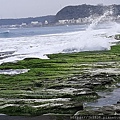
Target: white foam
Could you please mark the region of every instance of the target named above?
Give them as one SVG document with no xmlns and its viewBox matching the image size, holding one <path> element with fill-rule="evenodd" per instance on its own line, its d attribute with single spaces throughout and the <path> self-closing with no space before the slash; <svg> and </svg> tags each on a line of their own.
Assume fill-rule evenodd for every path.
<svg viewBox="0 0 120 120">
<path fill-rule="evenodd" d="M 13 50 L 15 51 L 12 55 L 12 56 L 5 57 L 5 58 L 0 60 L 0 64 L 4 62 L 11 62 L 17 60 L 21 60 L 25 58 L 31 57 L 35 57 L 44 59 L 48 59 L 47 58 L 46 54 L 58 53 L 71 52 L 89 51 L 98 50 L 106 50 L 110 49 L 110 42 L 114 41 L 114 38 L 107 38 L 106 36 L 112 35 L 119 32 L 120 25 L 115 23 L 112 23 L 109 29 L 100 29 L 96 30 L 92 29 L 88 29 L 83 31 L 74 32 L 66 33 L 55 34 L 47 35 L 40 35 L 28 37 L 9 38 L 0 38 L 0 51 L 9 51 Z M 93 22 L 92 24 L 94 24 Z"/>
</svg>

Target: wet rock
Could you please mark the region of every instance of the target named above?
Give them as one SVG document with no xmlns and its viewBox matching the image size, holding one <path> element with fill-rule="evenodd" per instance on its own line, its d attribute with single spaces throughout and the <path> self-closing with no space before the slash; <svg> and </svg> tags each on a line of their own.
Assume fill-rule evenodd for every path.
<svg viewBox="0 0 120 120">
<path fill-rule="evenodd" d="M 74 109 L 78 111 L 79 110 L 83 110 L 83 104 L 81 103 L 69 102 L 67 103 L 62 106 L 61 107 L 61 108 L 68 109 Z"/>
<path fill-rule="evenodd" d="M 118 103 L 113 106 L 115 107 L 113 107 L 116 112 L 116 113 L 120 114 L 120 101 L 118 102 L 116 102 Z"/>
<path fill-rule="evenodd" d="M 76 75 L 75 77 L 72 77 L 67 80 L 71 81 L 75 81 L 79 79 Z"/>
<path fill-rule="evenodd" d="M 96 109 L 90 109 L 86 110 L 88 109 L 82 111 L 78 111 L 74 114 L 77 115 L 115 115 L 116 113 L 113 107 L 114 106 L 104 106 L 104 107 Z"/>
<path fill-rule="evenodd" d="M 108 74 L 106 73 L 99 73 L 95 74 L 90 75 L 95 78 L 100 78 L 103 77 L 101 78 L 108 76 Z"/>
<path fill-rule="evenodd" d="M 117 40 L 120 40 L 120 34 L 117 34 L 113 37 Z"/>
<path fill-rule="evenodd" d="M 103 114 L 106 115 L 114 115 L 115 113 L 113 106 L 104 106 L 102 109 Z"/>
<path fill-rule="evenodd" d="M 100 85 L 101 87 L 101 82 L 93 82 L 92 84 L 93 86 L 97 86 Z"/>
<path fill-rule="evenodd" d="M 85 110 L 77 111 L 74 115 L 74 116 L 85 115 L 103 115 L 102 110 L 98 109 L 96 110 L 92 110 L 88 109 L 90 110 Z"/>
<path fill-rule="evenodd" d="M 72 87 L 71 85 L 67 84 L 60 84 L 62 85 L 58 84 L 60 85 L 56 84 L 58 85 L 54 85 L 47 88 L 48 89 L 58 89 L 59 90 L 60 89 Z"/>
<path fill-rule="evenodd" d="M 80 89 L 73 91 L 73 94 L 76 95 L 87 95 L 95 93 L 90 89 L 88 88 L 83 88 L 81 89 Z"/>
<path fill-rule="evenodd" d="M 117 104 L 120 104 L 120 101 L 118 101 Z"/>
<path fill-rule="evenodd" d="M 8 57 L 13 56 L 13 53 L 14 55 L 15 51 L 2 51 L 4 52 L 0 52 L 0 59 L 3 59 Z"/>
<path fill-rule="evenodd" d="M 86 83 L 82 86 L 88 88 L 93 89 L 93 84 L 91 83 Z"/>
</svg>

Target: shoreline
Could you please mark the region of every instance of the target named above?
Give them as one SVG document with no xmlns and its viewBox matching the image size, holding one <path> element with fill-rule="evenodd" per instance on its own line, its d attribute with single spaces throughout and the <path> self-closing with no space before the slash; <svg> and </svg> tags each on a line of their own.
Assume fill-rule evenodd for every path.
<svg viewBox="0 0 120 120">
<path fill-rule="evenodd" d="M 13 69 L 29 69 L 28 72 L 17 75 L 0 75 L 1 80 L 0 83 L 0 87 L 1 91 L 0 92 L 1 98 L 5 98 L 0 100 L 0 113 L 4 113 L 10 115 L 21 115 L 27 116 L 31 115 L 36 116 L 49 113 L 60 114 L 69 114 L 76 115 L 76 113 L 83 114 L 87 115 L 89 113 L 84 110 L 83 103 L 88 102 L 92 102 L 100 97 L 96 92 L 102 90 L 111 89 L 112 85 L 119 83 L 120 75 L 115 69 L 119 69 L 120 65 L 120 60 L 119 56 L 120 48 L 119 50 L 120 44 L 111 47 L 113 48 L 108 51 L 100 51 L 86 52 L 76 53 L 52 54 L 47 56 L 51 59 L 44 60 L 36 58 L 27 58 L 21 61 L 14 63 L 4 63 L 0 65 L 0 69 L 4 70 Z M 89 72 L 94 69 L 102 71 L 96 71 L 96 74 Z M 113 73 L 109 73 L 109 69 L 116 71 Z M 104 72 L 102 69 L 107 69 Z M 2 106 L 6 106 L 3 109 Z M 44 101 L 45 99 L 48 101 Z M 40 99 L 44 100 L 42 101 Z"/>
</svg>

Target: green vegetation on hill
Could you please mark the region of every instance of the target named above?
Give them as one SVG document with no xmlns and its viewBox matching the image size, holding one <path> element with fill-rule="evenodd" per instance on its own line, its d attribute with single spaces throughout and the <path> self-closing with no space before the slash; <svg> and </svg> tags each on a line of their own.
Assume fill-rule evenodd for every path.
<svg viewBox="0 0 120 120">
<path fill-rule="evenodd" d="M 62 20 L 77 19 L 81 18 L 90 17 L 92 15 L 99 15 L 97 16 L 103 15 L 106 10 L 111 10 L 111 8 L 112 6 L 113 16 L 117 16 L 120 15 L 120 5 L 114 5 L 116 4 L 112 5 L 106 5 L 108 6 L 100 5 L 91 5 L 81 4 L 83 5 L 71 6 L 67 6 L 62 9 L 57 13 L 55 17 L 58 22 L 58 20 Z"/>
</svg>

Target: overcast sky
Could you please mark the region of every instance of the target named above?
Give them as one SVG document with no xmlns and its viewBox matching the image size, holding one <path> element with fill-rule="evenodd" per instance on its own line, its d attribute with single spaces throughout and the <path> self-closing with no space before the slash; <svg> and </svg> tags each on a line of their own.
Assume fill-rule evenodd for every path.
<svg viewBox="0 0 120 120">
<path fill-rule="evenodd" d="M 13 18 L 34 17 L 49 15 L 54 15 L 61 9 L 66 6 L 70 5 L 74 5 L 89 4 L 99 4 L 101 3 L 105 5 L 112 4 L 120 4 L 120 0 L 0 0 L 0 18 L 4 19 L 5 18 Z"/>
</svg>

